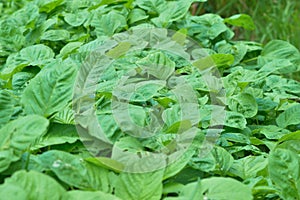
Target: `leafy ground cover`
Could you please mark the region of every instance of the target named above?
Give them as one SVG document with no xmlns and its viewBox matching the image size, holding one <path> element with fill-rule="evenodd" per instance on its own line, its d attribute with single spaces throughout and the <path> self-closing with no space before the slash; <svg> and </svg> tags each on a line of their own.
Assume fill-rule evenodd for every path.
<svg viewBox="0 0 300 200">
<path fill-rule="evenodd" d="M 191 15 L 189 11 L 193 1 L 137 0 L 133 1 L 123 0 L 40 0 L 22 1 L 6 1 L 1 3 L 0 36 L 0 183 L 0 199 L 121 199 L 126 200 L 163 199 L 168 200 L 217 199 L 300 199 L 299 159 L 300 147 L 300 82 L 289 77 L 300 70 L 300 54 L 297 48 L 285 41 L 273 40 L 265 45 L 250 41 L 234 41 L 233 26 L 253 30 L 254 24 L 250 16 L 241 13 L 224 19 L 216 14 Z"/>
</svg>

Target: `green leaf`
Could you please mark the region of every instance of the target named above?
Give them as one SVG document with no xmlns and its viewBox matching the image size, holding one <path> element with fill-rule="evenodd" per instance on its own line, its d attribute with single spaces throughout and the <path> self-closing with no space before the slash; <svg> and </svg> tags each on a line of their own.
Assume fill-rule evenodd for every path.
<svg viewBox="0 0 300 200">
<path fill-rule="evenodd" d="M 201 70 L 204 70 L 211 67 L 224 67 L 232 65 L 234 62 L 234 56 L 233 56 L 229 54 L 212 54 L 214 55 L 207 56 L 203 58 L 199 59 L 194 62 L 193 63 L 194 66 Z"/>
<path fill-rule="evenodd" d="M 192 16 L 190 20 L 190 22 L 187 26 L 189 34 L 195 35 L 196 38 L 201 41 L 212 40 L 218 37 L 220 34 L 225 33 L 228 31 L 228 27 L 224 24 L 223 20 L 219 15 L 208 13 L 209 14 L 204 14 L 200 16 Z"/>
<path fill-rule="evenodd" d="M 165 200 L 198 200 L 203 199 L 203 194 L 201 190 L 200 191 L 201 186 L 201 182 L 199 181 L 195 182 L 193 182 L 188 184 L 184 186 L 183 187 L 180 192 L 178 197 L 169 197 L 163 199 Z"/>
<path fill-rule="evenodd" d="M 261 66 L 265 65 L 273 61 L 274 62 L 280 62 L 278 61 L 284 62 L 281 60 L 286 60 L 291 62 L 295 65 L 291 65 L 289 68 L 285 68 L 285 70 L 289 70 L 286 72 L 290 73 L 295 72 L 300 70 L 300 54 L 298 49 L 289 43 L 285 41 L 277 40 L 273 40 L 266 45 L 258 58 L 258 64 Z"/>
<path fill-rule="evenodd" d="M 54 62 L 54 63 L 46 67 L 33 79 L 25 90 L 21 98 L 21 103 L 23 104 L 25 112 L 28 114 L 38 114 L 43 116 L 48 117 L 57 112 L 63 109 L 71 100 L 72 96 L 73 82 L 75 78 L 76 73 L 76 69 L 72 66 L 61 63 Z"/>
<path fill-rule="evenodd" d="M 233 111 L 238 112 L 242 114 L 247 118 L 249 118 L 253 117 L 257 114 L 258 110 L 258 104 L 257 104 L 255 99 L 251 94 L 245 93 L 240 93 L 240 94 L 233 96 L 229 99 L 229 103 L 228 104 L 229 108 Z"/>
<path fill-rule="evenodd" d="M 37 0 L 37 5 L 39 6 L 40 10 L 40 12 L 44 12 L 49 13 L 57 7 L 64 3 L 64 0 Z"/>
<path fill-rule="evenodd" d="M 112 170 L 118 173 L 122 172 L 124 169 L 125 168 L 123 164 L 113 159 L 106 157 L 98 157 L 94 158 L 87 158 L 85 159 L 86 161 L 94 164 L 98 166 L 102 167 L 106 169 Z"/>
<path fill-rule="evenodd" d="M 223 199 L 240 200 L 242 196 L 243 200 L 251 200 L 253 199 L 252 195 L 251 188 L 234 179 L 230 178 L 218 177 L 211 177 L 213 178 L 209 178 L 201 180 L 201 190 L 204 195 L 204 198 L 211 199 L 216 199 L 220 200 Z"/>
<path fill-rule="evenodd" d="M 65 13 L 64 16 L 64 20 L 69 24 L 72 26 L 77 27 L 81 25 L 89 18 L 90 14 L 87 10 L 78 10 L 74 13 Z"/>
<path fill-rule="evenodd" d="M 126 22 L 126 18 L 122 15 L 116 12 L 116 11 L 112 11 L 107 14 L 97 15 L 93 18 L 91 25 L 95 27 L 96 34 L 98 37 L 101 36 L 112 36 L 112 35 L 125 27 L 126 27 L 127 23 Z"/>
<path fill-rule="evenodd" d="M 242 42 L 238 42 L 232 45 L 233 44 L 225 43 L 226 42 L 218 44 L 218 53 L 223 54 L 230 54 L 234 56 L 234 63 L 231 64 L 236 65 L 240 63 L 243 59 L 247 53 L 248 49 L 247 50 L 247 45 Z"/>
<path fill-rule="evenodd" d="M 152 14 L 158 13 L 157 14 L 161 13 L 166 5 L 165 1 L 163 0 L 137 0 L 134 2 L 138 5 L 137 6 L 147 11 Z"/>
<path fill-rule="evenodd" d="M 141 74 L 146 73 L 155 77 L 162 80 L 166 80 L 174 73 L 175 69 L 175 63 L 168 57 L 163 53 L 161 52 L 157 52 L 149 54 L 147 57 L 146 57 L 138 61 L 137 64 L 142 70 Z"/>
<path fill-rule="evenodd" d="M 177 159 L 172 163 L 171 163 L 166 167 L 164 172 L 163 179 L 165 180 L 177 174 L 178 173 L 185 167 L 192 157 L 194 153 L 194 151 L 189 149 L 185 152 Z"/>
<path fill-rule="evenodd" d="M 47 128 L 49 124 L 49 121 L 43 117 L 35 115 L 29 115 L 27 116 L 18 118 L 18 119 L 10 122 L 3 126 L 0 130 L 0 172 L 8 168 L 11 163 L 20 159 L 22 154 L 26 150 L 32 145 L 33 145 L 35 141 L 45 133 Z"/>
<path fill-rule="evenodd" d="M 0 90 L 0 111 L 1 109 L 0 118 L 0 128 L 9 121 L 14 113 L 15 109 L 14 107 L 15 105 L 14 98 L 10 92 L 6 90 Z"/>
<path fill-rule="evenodd" d="M 161 199 L 162 191 L 162 184 L 163 170 L 158 170 L 158 171 L 146 173 L 121 173 L 118 181 L 116 185 L 115 192 L 116 196 L 117 196 L 123 199 L 133 200 L 140 199 L 155 200 L 159 200 Z"/>
<path fill-rule="evenodd" d="M 259 172 L 267 167 L 268 163 L 268 159 L 263 156 L 248 156 L 234 161 L 233 164 L 230 169 L 229 172 L 240 177 L 244 180 L 250 178 L 255 178 Z"/>
<path fill-rule="evenodd" d="M 236 112 L 232 112 L 228 111 L 227 113 L 226 111 L 226 119 L 225 124 L 226 126 L 240 129 L 244 129 L 246 126 L 247 122 L 245 118 L 242 114 Z"/>
<path fill-rule="evenodd" d="M 249 144 L 251 143 L 249 138 L 248 136 L 241 133 L 223 133 L 221 136 L 222 140 L 223 138 L 226 139 L 228 141 L 234 142 L 242 144 Z"/>
<path fill-rule="evenodd" d="M 91 191 L 87 191 L 73 190 L 68 192 L 64 195 L 63 200 L 83 200 L 81 199 L 90 200 L 95 200 L 99 199 L 108 200 L 121 200 L 121 199 L 117 197 L 107 193 L 101 192 L 103 191 L 97 191 L 93 192 Z"/>
<path fill-rule="evenodd" d="M 156 26 L 161 27 L 167 27 L 171 22 L 176 21 L 184 17 L 189 10 L 190 7 L 192 2 L 191 1 L 183 0 L 179 0 L 177 1 L 170 1 L 165 4 L 161 4 L 159 8 L 161 8 L 164 6 L 165 6 L 165 10 L 164 8 L 160 13 L 159 17 L 151 19 L 151 20 Z"/>
<path fill-rule="evenodd" d="M 41 37 L 41 40 L 55 41 L 68 40 L 70 37 L 70 33 L 66 30 L 49 30 L 45 32 L 44 32 Z"/>
<path fill-rule="evenodd" d="M 38 66 L 41 68 L 48 63 L 53 60 L 54 54 L 54 53 L 51 48 L 42 44 L 37 44 L 39 45 L 35 45 L 27 47 L 23 49 L 19 52 L 17 54 L 13 54 L 8 57 L 4 68 L 1 73 L 1 77 L 8 79 L 9 78 L 15 73 L 22 70 L 25 67 L 30 65 L 33 66 Z"/>
<path fill-rule="evenodd" d="M 30 149 L 37 149 L 53 145 L 68 143 L 73 143 L 80 139 L 79 138 L 76 128 L 72 125 L 66 125 L 54 123 L 52 123 L 47 133 L 40 138 L 40 140 Z"/>
<path fill-rule="evenodd" d="M 130 48 L 131 47 L 131 43 L 127 42 L 120 42 L 117 46 L 107 52 L 106 55 L 112 58 L 116 59 L 126 54 L 127 52 Z"/>
<path fill-rule="evenodd" d="M 54 172 L 57 176 L 61 180 L 69 185 L 82 189 L 89 189 L 100 190 L 104 192 L 110 192 L 108 174 L 108 170 L 98 167 L 90 163 L 85 162 L 82 158 L 62 151 L 52 150 L 53 151 L 48 151 L 39 156 L 39 158 L 45 167 L 49 169 Z"/>
<path fill-rule="evenodd" d="M 14 198 L 11 199 L 19 199 L 20 193 L 28 197 L 25 199 L 29 199 L 50 200 L 48 199 L 58 200 L 62 199 L 62 198 L 65 193 L 65 189 L 60 185 L 52 178 L 48 176 L 38 172 L 33 171 L 27 172 L 22 170 L 17 172 L 11 177 L 6 179 L 5 182 L 1 187 L 6 189 L 5 194 Z M 14 188 L 11 187 L 14 186 Z"/>
<path fill-rule="evenodd" d="M 194 157 L 191 158 L 189 165 L 195 169 L 205 172 L 213 172 L 215 170 L 216 166 L 216 161 L 214 155 L 213 156 L 212 152 L 210 152 L 204 156 L 201 156 L 201 153 L 200 156 Z"/>
<path fill-rule="evenodd" d="M 281 127 L 284 128 L 290 125 L 295 125 L 300 124 L 300 104 L 295 104 L 297 105 L 292 106 L 287 109 L 276 118 L 276 122 L 280 128 Z"/>
<path fill-rule="evenodd" d="M 19 186 L 12 184 L 7 183 L 5 184 L 0 185 L 0 192 L 1 194 L 5 194 L 5 197 L 3 196 L 0 197 L 0 200 L 12 199 L 23 200 L 27 200 L 29 199 L 28 195 L 29 196 L 25 190 Z"/>
<path fill-rule="evenodd" d="M 271 139 L 279 139 L 283 137 L 285 135 L 289 133 L 289 131 L 287 130 L 274 125 L 266 125 L 268 126 L 264 126 L 258 129 L 253 131 L 254 134 L 259 133 L 259 134 L 263 134 L 266 138 Z"/>
<path fill-rule="evenodd" d="M 242 27 L 247 30 L 253 30 L 255 29 L 255 25 L 252 19 L 249 15 L 245 14 L 237 14 L 232 16 L 228 18 L 226 18 L 225 17 L 224 22 L 230 24 L 234 26 Z"/>
<path fill-rule="evenodd" d="M 129 24 L 132 24 L 137 22 L 143 20 L 147 19 L 149 17 L 144 10 L 138 8 L 134 8 L 134 10 L 133 8 L 129 14 L 128 19 L 129 17 Z"/>
<path fill-rule="evenodd" d="M 229 152 L 227 152 L 224 148 L 218 147 L 216 146 L 212 152 L 215 158 L 217 166 L 215 167 L 218 169 L 223 173 L 225 173 L 229 170 L 233 163 L 234 159 Z"/>
<path fill-rule="evenodd" d="M 281 192 L 281 197 L 284 199 L 298 199 L 300 198 L 299 193 L 300 195 L 299 162 L 299 158 L 297 154 L 289 150 L 285 149 L 278 148 L 271 152 L 269 158 L 269 169 L 270 177 L 271 179 L 280 190 Z"/>
</svg>

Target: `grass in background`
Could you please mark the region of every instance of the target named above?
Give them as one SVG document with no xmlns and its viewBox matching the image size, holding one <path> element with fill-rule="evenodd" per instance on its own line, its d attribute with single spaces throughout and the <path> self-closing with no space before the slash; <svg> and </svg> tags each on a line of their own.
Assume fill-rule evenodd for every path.
<svg viewBox="0 0 300 200">
<path fill-rule="evenodd" d="M 240 13 L 244 13 L 252 16 L 256 26 L 256 30 L 251 32 L 239 29 L 235 30 L 237 34 L 237 39 L 246 40 L 254 40 L 262 43 L 266 43 L 271 40 L 276 39 L 280 39 L 288 41 L 299 49 L 300 49 L 300 39 L 299 35 L 300 31 L 300 0 L 208 0 L 208 2 L 199 5 L 197 12 L 197 14 L 201 14 L 209 12 L 220 14 L 223 17 L 228 17 L 232 15 Z"/>
<path fill-rule="evenodd" d="M 196 15 L 207 13 L 215 13 L 220 15 L 224 18 L 229 17 L 235 14 L 243 13 L 251 16 L 256 26 L 255 31 L 250 31 L 239 28 L 234 28 L 236 40 L 250 40 L 259 42 L 265 44 L 271 40 L 278 39 L 288 41 L 300 50 L 300 1 L 298 0 L 209 0 L 205 3 L 200 3 L 195 11 Z M 292 74 L 288 77 L 300 81 L 300 72 Z"/>
</svg>

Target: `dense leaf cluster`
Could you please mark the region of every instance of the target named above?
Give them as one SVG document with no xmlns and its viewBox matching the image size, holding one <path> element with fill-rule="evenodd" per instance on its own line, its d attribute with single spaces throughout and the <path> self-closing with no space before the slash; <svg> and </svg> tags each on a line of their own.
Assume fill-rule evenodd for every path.
<svg viewBox="0 0 300 200">
<path fill-rule="evenodd" d="M 193 0 L 166 1 L 162 0 L 22 0 L 1 2 L 0 27 L 0 185 L 0 199 L 71 199 L 139 200 L 236 199 L 300 199 L 300 142 L 300 82 L 289 78 L 291 74 L 300 70 L 300 53 L 295 47 L 284 41 L 276 40 L 264 45 L 249 41 L 233 41 L 234 34 L 230 27 L 237 26 L 250 30 L 255 27 L 249 15 L 240 14 L 224 19 L 214 14 L 192 16 L 189 10 Z M 184 46 L 182 37 L 190 36 L 206 51 L 205 56 L 198 50 L 193 51 L 194 63 L 185 62 L 182 58 L 162 51 L 150 50 L 122 54 L 128 43 L 121 42 L 106 54 L 116 60 L 99 78 L 94 96 L 96 115 L 106 138 L 106 144 L 115 145 L 124 150 L 140 154 L 165 150 L 172 152 L 172 141 L 193 127 L 196 133 L 192 145 L 173 163 L 164 168 L 145 173 L 127 173 L 121 163 L 109 158 L 96 156 L 89 151 L 84 144 L 100 139 L 92 135 L 82 140 L 77 133 L 76 110 L 72 110 L 73 90 L 76 78 L 85 60 L 107 40 L 117 33 L 132 29 L 155 28 L 171 29 L 176 31 L 172 41 Z M 139 74 L 137 82 L 146 81 L 131 99 L 129 116 L 138 127 L 150 126 L 152 108 L 162 109 L 162 130 L 152 138 L 137 138 L 129 134 L 137 128 L 128 126 L 125 131 L 119 128 L 113 115 L 111 102 L 114 88 L 122 77 L 133 69 Z M 179 117 L 178 113 L 183 112 L 175 95 L 169 92 L 166 81 L 173 74 L 183 77 L 195 92 L 199 107 L 199 117 L 186 115 Z M 221 88 L 207 85 L 198 69 L 205 70 L 211 67 L 217 68 L 221 77 L 210 80 L 211 85 L 223 84 Z M 209 140 L 208 134 L 211 127 L 220 130 L 211 143 L 210 150 L 203 154 L 205 140 Z M 212 114 L 213 110 L 226 117 L 220 121 Z M 164 38 L 164 32 L 157 32 L 157 38 Z M 123 99 L 125 94 L 120 90 L 119 94 Z M 149 166 L 154 163 L 142 163 Z M 147 81 L 146 76 L 153 78 Z"/>
</svg>

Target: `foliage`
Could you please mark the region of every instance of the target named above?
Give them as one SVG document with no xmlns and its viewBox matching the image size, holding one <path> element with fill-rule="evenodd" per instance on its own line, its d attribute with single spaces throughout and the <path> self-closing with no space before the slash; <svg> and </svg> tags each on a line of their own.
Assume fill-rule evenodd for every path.
<svg viewBox="0 0 300 200">
<path fill-rule="evenodd" d="M 216 14 L 191 15 L 189 9 L 192 3 L 205 1 L 180 0 L 176 1 L 154 0 L 22 0 L 14 1 L 1 1 L 0 36 L 0 187 L 1 199 L 102 199 L 113 200 L 130 199 L 173 200 L 198 199 L 299 199 L 300 189 L 299 175 L 300 133 L 300 83 L 288 76 L 300 70 L 300 52 L 286 41 L 274 40 L 265 45 L 249 41 L 234 41 L 232 26 L 253 30 L 254 23 L 248 15 L 236 15 L 224 18 Z M 117 35 L 121 43 L 104 43 L 117 34 L 127 30 L 142 30 L 148 27 L 168 28 L 176 31 L 170 44 L 184 46 L 186 36 L 193 38 L 207 53 L 203 54 L 199 49 L 192 52 L 196 59 L 195 63 L 189 63 L 177 56 L 166 52 L 151 49 L 140 52 L 127 52 L 131 43 L 122 40 L 123 34 Z M 118 161 L 105 157 L 98 157 L 86 148 L 86 144 L 104 151 L 111 146 L 138 155 L 145 155 L 149 152 L 164 151 L 171 154 L 178 146 L 171 142 L 181 137 L 187 140 L 194 140 L 184 153 L 166 167 L 143 173 L 131 173 Z M 77 99 L 86 99 L 95 103 L 95 114 L 106 137 L 99 138 L 91 133 L 97 128 L 79 125 L 75 119 L 80 110 L 72 109 L 72 102 L 76 106 Z M 199 116 L 192 116 L 194 106 L 181 107 L 180 102 L 168 89 L 167 83 L 182 86 L 180 91 L 186 91 L 183 83 L 169 78 L 174 74 L 181 76 L 192 88 L 199 107 Z M 84 62 L 96 51 L 104 51 L 108 57 L 115 59 L 99 77 L 93 77 L 97 66 Z M 135 134 L 140 127 L 149 127 L 149 132 L 153 132 L 153 107 L 161 111 L 162 130 L 152 138 L 137 138 Z M 130 100 L 130 112 L 116 120 L 112 109 L 115 96 L 125 101 Z M 206 71 L 214 65 L 222 78 L 211 77 L 209 85 L 205 84 L 204 77 L 199 71 Z M 84 91 L 97 90 L 93 96 L 76 96 L 73 88 Z M 163 164 L 163 159 L 157 158 L 155 163 L 134 163 L 136 168 Z M 122 78 L 133 71 L 140 74 L 130 82 Z M 166 36 L 156 28 L 152 37 L 158 41 Z M 134 84 L 138 88 L 130 97 L 124 91 Z M 82 130 L 93 130 L 82 137 L 77 135 L 78 128 Z M 90 77 L 97 78 L 96 88 L 86 80 Z M 127 118 L 131 118 L 135 126 L 123 126 Z M 225 88 L 217 87 L 220 79 Z M 82 88 L 77 86 L 77 82 L 84 83 Z M 221 115 L 225 115 L 224 120 L 218 120 Z M 121 90 L 113 90 L 117 85 Z M 149 81 L 144 77 L 153 77 Z M 106 142 L 96 143 L 100 139 Z M 82 76 L 76 77 L 80 71 Z"/>
</svg>

